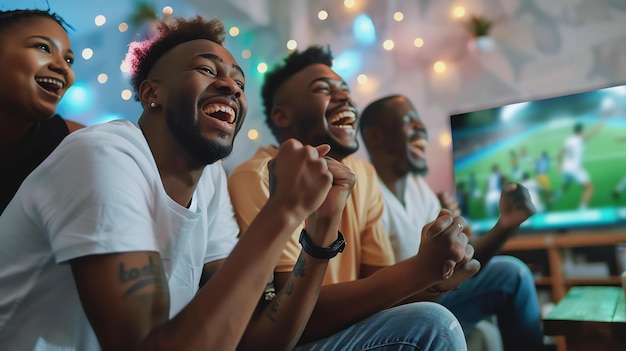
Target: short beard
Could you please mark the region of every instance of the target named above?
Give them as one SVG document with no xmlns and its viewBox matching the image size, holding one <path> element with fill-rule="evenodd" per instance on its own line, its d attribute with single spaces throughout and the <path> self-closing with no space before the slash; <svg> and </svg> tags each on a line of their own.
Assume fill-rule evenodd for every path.
<svg viewBox="0 0 626 351">
<path fill-rule="evenodd" d="M 409 173 L 410 173 L 415 176 L 425 176 L 428 172 L 428 166 L 426 165 L 422 166 L 418 166 L 411 164 L 409 167 Z"/>
<path fill-rule="evenodd" d="M 358 139 L 354 141 L 356 141 L 356 145 L 352 147 L 352 146 L 348 147 L 343 145 L 339 143 L 333 138 L 327 135 L 326 136 L 319 141 L 320 142 L 315 143 L 315 146 L 323 144 L 328 144 L 331 148 L 328 155 L 339 161 L 343 160 L 346 157 L 353 154 L 358 151 L 359 145 Z"/>
<path fill-rule="evenodd" d="M 188 156 L 194 167 L 200 168 L 213 163 L 228 156 L 232 151 L 233 147 L 232 143 L 227 146 L 222 145 L 206 138 L 201 132 L 197 121 L 193 123 L 193 119 L 181 118 L 179 114 L 171 110 L 165 110 L 165 116 L 167 125 L 174 138 Z"/>
</svg>

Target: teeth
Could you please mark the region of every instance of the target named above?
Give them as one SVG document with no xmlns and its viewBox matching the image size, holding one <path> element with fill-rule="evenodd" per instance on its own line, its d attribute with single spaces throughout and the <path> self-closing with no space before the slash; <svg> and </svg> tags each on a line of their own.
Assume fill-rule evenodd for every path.
<svg viewBox="0 0 626 351">
<path fill-rule="evenodd" d="M 346 110 L 348 111 L 343 111 L 331 117 L 328 122 L 331 124 L 335 123 L 340 120 L 344 118 L 349 118 L 350 120 L 342 125 L 340 126 L 347 126 L 353 124 L 356 118 L 356 114 L 352 111 Z"/>
<path fill-rule="evenodd" d="M 228 106 L 219 104 L 212 104 L 204 107 L 203 111 L 207 114 L 210 115 L 214 113 L 219 111 L 220 112 L 226 113 L 229 115 L 229 119 L 226 121 L 229 123 L 233 123 L 235 119 L 235 113 L 234 109 Z"/>
<path fill-rule="evenodd" d="M 35 78 L 36 81 L 40 83 L 54 84 L 58 86 L 58 87 L 62 89 L 64 87 L 64 83 L 61 81 L 57 79 L 51 78 Z"/>
<path fill-rule="evenodd" d="M 415 147 L 422 148 L 426 147 L 427 143 L 427 140 L 425 139 L 419 139 L 410 143 L 411 145 Z"/>
</svg>

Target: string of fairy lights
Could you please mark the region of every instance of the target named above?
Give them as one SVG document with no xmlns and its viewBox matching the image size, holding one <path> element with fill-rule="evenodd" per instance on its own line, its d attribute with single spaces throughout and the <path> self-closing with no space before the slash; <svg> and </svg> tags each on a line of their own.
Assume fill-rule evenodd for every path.
<svg viewBox="0 0 626 351">
<path fill-rule="evenodd" d="M 392 51 L 397 45 L 393 38 L 376 39 L 376 30 L 371 18 L 366 14 L 362 13 L 356 16 L 353 26 L 355 27 L 354 33 L 360 41 L 372 44 L 377 42 L 385 51 Z M 450 16 L 454 19 L 462 19 L 467 16 L 466 8 L 457 4 L 450 9 Z M 445 73 L 448 65 L 443 60 L 436 60 L 432 65 L 432 70 L 439 75 Z M 358 71 L 354 76 L 356 83 L 365 87 L 371 80 L 367 74 Z M 411 44 L 417 49 L 426 48 L 428 44 L 425 39 L 419 36 L 414 36 Z M 359 3 L 354 0 L 343 0 L 343 6 L 347 9 L 354 11 L 359 11 Z M 81 50 L 81 57 L 85 60 L 91 60 L 94 56 L 94 50 L 88 46 Z M 327 9 L 320 9 L 316 14 L 317 20 L 326 21 L 332 18 Z M 260 75 L 266 73 L 269 67 L 266 62 L 260 61 L 253 67 Z M 230 26 L 227 30 L 230 37 L 237 37 L 242 34 L 242 30 L 236 26 Z M 104 26 L 108 19 L 103 15 L 96 15 L 93 21 L 97 27 Z M 163 20 L 174 14 L 174 7 L 166 6 L 161 9 Z M 292 51 L 298 49 L 298 42 L 294 39 L 288 39 L 285 44 L 287 50 Z M 130 100 L 133 96 L 132 90 L 125 88 L 120 93 L 121 100 Z M 401 22 L 405 20 L 405 14 L 400 11 L 395 11 L 392 15 L 394 22 Z M 122 33 L 126 32 L 133 26 L 126 22 L 122 22 L 117 25 L 117 30 Z M 107 73 L 97 73 L 97 80 L 98 84 L 106 84 L 109 80 Z M 250 59 L 253 54 L 250 48 L 245 48 L 238 54 L 244 59 Z M 247 135 L 250 140 L 256 140 L 259 136 L 259 132 L 255 129 L 249 129 Z M 119 68 L 124 75 L 130 71 L 127 63 L 122 61 Z M 72 93 L 80 98 L 81 92 L 78 88 Z M 337 61 L 334 66 L 338 65 Z"/>
</svg>

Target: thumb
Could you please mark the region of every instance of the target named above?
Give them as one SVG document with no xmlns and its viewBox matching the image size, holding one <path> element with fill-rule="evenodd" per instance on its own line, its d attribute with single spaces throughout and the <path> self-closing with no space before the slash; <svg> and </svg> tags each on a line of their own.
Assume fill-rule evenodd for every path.
<svg viewBox="0 0 626 351">
<path fill-rule="evenodd" d="M 452 260 L 446 260 L 444 263 L 442 273 L 442 278 L 445 280 L 449 279 L 452 275 L 453 275 L 456 264 L 457 263 Z"/>
<path fill-rule="evenodd" d="M 426 225 L 424 228 L 427 234 L 431 237 L 435 237 L 439 235 L 445 231 L 453 222 L 453 218 L 449 210 L 442 210 L 439 215 L 437 219 Z"/>
<path fill-rule="evenodd" d="M 326 144 L 322 144 L 316 147 L 315 147 L 320 157 L 324 156 L 329 152 L 331 148 L 330 145 Z"/>
</svg>

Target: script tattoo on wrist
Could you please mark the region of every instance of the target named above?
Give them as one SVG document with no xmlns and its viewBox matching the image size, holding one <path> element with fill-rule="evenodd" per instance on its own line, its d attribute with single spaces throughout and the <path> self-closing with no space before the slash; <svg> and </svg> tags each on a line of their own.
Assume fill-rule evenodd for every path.
<svg viewBox="0 0 626 351">
<path fill-rule="evenodd" d="M 306 262 L 305 259 L 301 253 L 294 267 L 293 274 L 296 277 L 304 277 L 306 272 L 305 271 L 305 266 Z"/>
<path fill-rule="evenodd" d="M 122 284 L 131 283 L 133 284 L 124 292 L 123 296 L 127 297 L 132 295 L 143 288 L 152 285 L 160 285 L 163 283 L 161 277 L 163 277 L 163 269 L 161 265 L 155 263 L 151 256 L 148 259 L 148 264 L 139 268 L 131 268 L 127 269 L 123 261 L 120 263 L 118 272 L 119 280 Z"/>
</svg>

